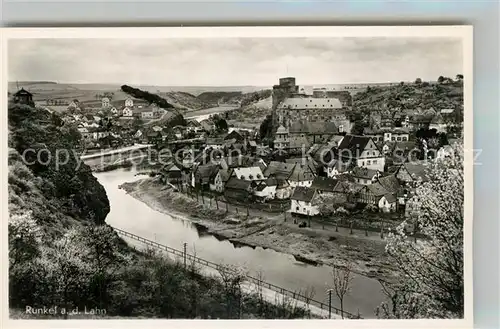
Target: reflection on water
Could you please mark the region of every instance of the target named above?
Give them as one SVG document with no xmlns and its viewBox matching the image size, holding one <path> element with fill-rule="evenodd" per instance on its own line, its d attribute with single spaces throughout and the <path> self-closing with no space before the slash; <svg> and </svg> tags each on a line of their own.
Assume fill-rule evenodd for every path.
<svg viewBox="0 0 500 329">
<path fill-rule="evenodd" d="M 256 276 L 258 272 L 262 273 L 266 281 L 291 290 L 303 291 L 307 288 L 312 288 L 315 292 L 314 299 L 327 302 L 327 289 L 331 287 L 331 269 L 325 266 L 314 266 L 298 262 L 293 256 L 258 247 L 252 248 L 240 244 L 236 245 L 225 239 L 207 233 L 206 229 L 197 224 L 177 217 L 173 217 L 153 210 L 143 203 L 127 195 L 125 191 L 118 188 L 120 184 L 143 178 L 135 175 L 136 171 L 132 170 L 126 171 L 121 169 L 113 171 L 94 174 L 106 190 L 111 206 L 111 210 L 106 220 L 108 224 L 145 238 L 150 239 L 177 249 L 182 249 L 183 244 L 187 243 L 189 253 L 195 253 L 199 257 L 218 263 L 230 264 L 243 267 L 252 275 Z M 361 276 L 354 276 L 352 291 L 345 301 L 345 310 L 354 313 L 360 312 L 364 318 L 374 317 L 374 310 L 384 299 L 379 283 L 373 279 Z M 338 306 L 338 302 L 334 301 L 334 306 Z"/>
</svg>

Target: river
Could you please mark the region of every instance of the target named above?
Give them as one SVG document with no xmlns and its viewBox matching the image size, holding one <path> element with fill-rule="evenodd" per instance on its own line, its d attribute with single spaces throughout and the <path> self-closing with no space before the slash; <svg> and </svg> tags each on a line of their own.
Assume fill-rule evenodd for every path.
<svg viewBox="0 0 500 329">
<path fill-rule="evenodd" d="M 210 235 L 200 234 L 196 228 L 190 221 L 171 217 L 151 209 L 145 204 L 126 194 L 124 190 L 117 188 L 120 184 L 142 178 L 141 176 L 135 176 L 136 170 L 119 169 L 113 171 L 94 174 L 105 188 L 110 202 L 111 210 L 107 217 L 106 222 L 110 225 L 169 246 L 181 250 L 184 242 L 188 243 L 188 253 L 195 251 L 197 256 L 213 262 L 246 267 L 250 275 L 256 276 L 256 272 L 260 271 L 263 275 L 265 280 L 276 285 L 295 291 L 313 288 L 315 292 L 314 300 L 327 302 L 327 291 L 331 286 L 332 281 L 330 268 L 323 266 L 317 266 L 309 265 L 296 261 L 293 256 L 262 248 L 236 247 L 228 241 L 221 241 Z M 353 279 L 351 292 L 345 299 L 344 303 L 346 311 L 356 314 L 358 310 L 363 318 L 375 318 L 375 308 L 385 299 L 379 283 L 373 279 L 355 274 Z M 339 302 L 333 297 L 333 306 L 339 307 Z"/>
<path fill-rule="evenodd" d="M 211 114 L 212 115 L 221 113 L 236 109 L 237 108 L 239 107 L 234 106 L 234 107 L 230 106 L 218 106 L 220 107 L 215 107 L 201 110 L 191 111 L 184 114 L 185 118 L 188 119 L 194 119 L 200 122 L 204 120 L 209 118 Z"/>
</svg>

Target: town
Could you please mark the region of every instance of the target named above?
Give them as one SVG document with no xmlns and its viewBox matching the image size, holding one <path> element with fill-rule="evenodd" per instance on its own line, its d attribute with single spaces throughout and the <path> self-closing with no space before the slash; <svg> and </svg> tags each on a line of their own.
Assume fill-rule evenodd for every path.
<svg viewBox="0 0 500 329">
<path fill-rule="evenodd" d="M 62 120 L 67 124 L 75 126 L 82 137 L 82 150 L 89 152 L 138 144 L 151 144 L 157 149 L 169 148 L 171 157 L 160 159 L 161 167 L 151 165 L 153 175 L 158 174 L 164 183 L 176 190 L 188 193 L 201 193 L 233 204 L 275 213 L 289 213 L 299 226 L 310 226 L 311 218 L 325 220 L 333 215 L 366 212 L 372 217 L 369 224 L 350 221 L 349 226 L 383 230 L 374 218 L 390 223 L 394 218 L 398 222 L 407 217 L 413 190 L 419 180 L 426 181 L 425 169 L 429 162 L 445 158 L 453 151 L 451 145 L 459 141 L 463 130 L 463 107 L 460 93 L 455 103 L 444 98 L 433 107 L 426 107 L 426 97 L 429 91 L 461 88 L 463 76 L 458 74 L 456 80 L 441 77 L 431 85 L 418 79 L 410 85 L 400 84 L 382 87 L 369 86 L 353 97 L 376 95 L 377 89 L 396 89 L 400 95 L 372 107 L 355 100 L 348 90 L 328 90 L 324 88 L 313 88 L 312 93 L 308 93 L 297 85 L 294 77 L 281 78 L 272 90 L 270 115 L 262 123 L 259 129 L 241 129 L 229 127 L 225 119 L 230 112 L 214 114 L 202 120 L 196 118 L 184 119 L 174 126 L 168 120 L 177 116 L 176 110 L 162 108 L 154 103 L 132 97 L 119 101 L 112 101 L 112 93 L 105 94 L 100 100 L 80 102 L 76 98 L 67 104 L 49 99 L 38 105 L 50 111 L 63 108 Z M 33 102 L 28 91 L 21 89 L 13 96 L 20 102 Z M 412 93 L 411 97 L 404 97 L 405 92 Z"/>
</svg>

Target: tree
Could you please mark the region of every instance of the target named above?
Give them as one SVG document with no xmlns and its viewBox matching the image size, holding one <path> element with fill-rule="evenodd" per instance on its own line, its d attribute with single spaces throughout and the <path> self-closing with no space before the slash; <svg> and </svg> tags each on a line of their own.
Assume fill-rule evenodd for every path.
<svg viewBox="0 0 500 329">
<path fill-rule="evenodd" d="M 352 268 L 352 263 L 348 263 L 344 266 L 334 266 L 332 270 L 333 287 L 332 289 L 335 294 L 339 300 L 340 304 L 341 314 L 342 318 L 344 318 L 344 300 L 345 296 L 349 293 L 351 289 L 351 285 L 353 277 Z"/>
<path fill-rule="evenodd" d="M 418 183 L 415 194 L 408 202 L 410 218 L 399 225 L 395 232 L 391 232 L 387 238 L 386 250 L 402 275 L 396 283 L 384 284 L 385 290 L 390 298 L 390 302 L 382 304 L 378 310 L 378 316 L 386 318 L 461 318 L 464 314 L 463 265 L 463 246 L 464 188 L 463 147 L 457 143 L 453 147 L 452 157 L 432 162 L 427 171 L 428 181 Z M 407 221 L 411 221 L 427 239 L 414 241 L 407 236 L 404 229 Z"/>
<path fill-rule="evenodd" d="M 261 140 L 262 139 L 267 138 L 271 136 L 273 127 L 272 126 L 272 117 L 271 115 L 267 115 L 263 122 L 261 124 L 259 130 Z"/>
<path fill-rule="evenodd" d="M 421 78 L 417 78 L 415 81 L 415 84 L 420 85 L 422 82 Z"/>
<path fill-rule="evenodd" d="M 462 81 L 463 79 L 463 75 L 461 74 L 457 74 L 456 77 L 457 82 L 458 81 Z"/>
<path fill-rule="evenodd" d="M 335 214 L 339 208 L 339 206 L 346 203 L 347 201 L 345 194 L 336 193 L 334 194 L 328 193 L 326 194 L 321 194 L 313 200 L 313 205 L 317 206 L 322 216 L 329 217 Z"/>
<path fill-rule="evenodd" d="M 440 85 L 441 84 L 444 82 L 445 78 L 443 76 L 439 76 L 437 81 Z"/>
<path fill-rule="evenodd" d="M 402 87 L 404 85 L 404 81 L 401 81 L 400 84 Z"/>
</svg>

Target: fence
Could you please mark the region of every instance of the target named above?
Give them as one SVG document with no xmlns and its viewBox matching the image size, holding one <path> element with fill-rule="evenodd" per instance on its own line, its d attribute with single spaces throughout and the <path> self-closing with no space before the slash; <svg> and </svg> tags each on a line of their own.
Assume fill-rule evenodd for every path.
<svg viewBox="0 0 500 329">
<path fill-rule="evenodd" d="M 327 303 L 321 302 L 301 294 L 273 284 L 252 276 L 246 275 L 245 277 L 246 281 L 250 282 L 264 288 L 266 288 L 282 295 L 290 297 L 294 299 L 319 308 L 339 315 L 342 313 L 346 317 L 352 319 L 361 319 L 360 315 L 355 315 L 346 311 L 341 312 L 341 309 L 331 306 Z M 212 262 L 187 253 L 186 251 L 182 251 L 156 242 L 114 227 L 112 228 L 119 234 L 143 243 L 149 246 L 160 249 L 176 256 L 181 257 L 186 265 L 187 261 L 196 263 L 204 266 L 218 270 L 224 269 L 223 265 Z"/>
</svg>

